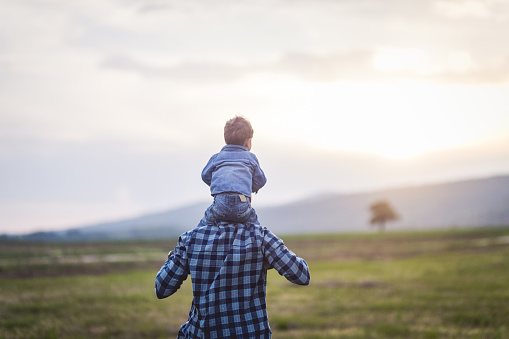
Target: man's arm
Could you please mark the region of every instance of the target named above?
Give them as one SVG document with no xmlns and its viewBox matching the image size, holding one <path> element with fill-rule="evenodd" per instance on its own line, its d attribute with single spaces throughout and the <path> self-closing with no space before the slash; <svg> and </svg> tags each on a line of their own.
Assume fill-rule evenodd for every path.
<svg viewBox="0 0 509 339">
<path fill-rule="evenodd" d="M 283 276 L 292 283 L 302 285 L 308 285 L 310 281 L 309 269 L 305 260 L 299 257 L 292 252 L 282 243 L 284 242 L 267 229 L 264 238 L 264 245 L 265 257 L 269 265 L 269 268 L 275 268 L 279 274 Z"/>
<path fill-rule="evenodd" d="M 165 298 L 175 293 L 180 287 L 183 282 L 187 277 L 189 273 L 189 269 L 187 263 L 187 257 L 184 242 L 186 237 L 184 233 L 179 239 L 178 244 L 173 253 L 166 261 L 156 276 L 155 285 L 155 290 L 156 296 L 160 299 Z"/>
</svg>

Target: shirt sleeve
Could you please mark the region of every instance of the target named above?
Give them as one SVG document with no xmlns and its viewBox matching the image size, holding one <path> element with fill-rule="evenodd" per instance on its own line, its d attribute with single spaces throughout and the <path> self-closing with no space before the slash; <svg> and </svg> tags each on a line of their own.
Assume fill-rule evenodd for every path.
<svg viewBox="0 0 509 339">
<path fill-rule="evenodd" d="M 203 170 L 201 176 L 202 176 L 202 180 L 209 186 L 211 185 L 212 175 L 215 169 L 215 165 L 214 162 L 216 155 L 215 155 L 211 157 L 206 165 Z"/>
<path fill-rule="evenodd" d="M 310 281 L 309 269 L 305 260 L 297 256 L 284 245 L 283 241 L 267 229 L 264 238 L 264 256 L 269 268 L 273 268 L 277 270 L 279 274 L 283 276 L 292 283 L 300 285 L 308 285 Z"/>
<path fill-rule="evenodd" d="M 266 184 L 267 180 L 264 173 L 259 164 L 258 160 L 255 155 L 254 158 L 254 164 L 255 164 L 253 173 L 252 184 L 252 192 L 256 193 Z"/>
<path fill-rule="evenodd" d="M 155 290 L 156 296 L 160 299 L 165 298 L 175 293 L 180 287 L 189 274 L 189 270 L 185 244 L 187 238 L 185 233 L 179 239 L 178 243 L 174 251 L 174 255 L 168 258 L 158 273 L 155 280 Z"/>
</svg>

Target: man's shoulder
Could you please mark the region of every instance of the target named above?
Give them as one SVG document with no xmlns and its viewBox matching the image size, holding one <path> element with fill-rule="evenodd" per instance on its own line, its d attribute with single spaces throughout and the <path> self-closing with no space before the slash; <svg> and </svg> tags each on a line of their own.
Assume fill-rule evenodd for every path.
<svg viewBox="0 0 509 339">
<path fill-rule="evenodd" d="M 180 238 L 187 238 L 194 237 L 198 235 L 215 233 L 221 228 L 237 228 L 252 232 L 259 234 L 265 235 L 269 234 L 275 237 L 275 235 L 265 226 L 255 223 L 244 224 L 225 221 L 220 221 L 216 224 L 208 224 L 196 227 L 181 234 Z"/>
<path fill-rule="evenodd" d="M 206 225 L 198 226 L 181 234 L 180 238 L 184 239 L 188 239 L 194 237 L 205 234 L 210 234 L 214 232 L 214 228 L 218 227 L 217 226 L 208 224 L 209 225 Z"/>
</svg>

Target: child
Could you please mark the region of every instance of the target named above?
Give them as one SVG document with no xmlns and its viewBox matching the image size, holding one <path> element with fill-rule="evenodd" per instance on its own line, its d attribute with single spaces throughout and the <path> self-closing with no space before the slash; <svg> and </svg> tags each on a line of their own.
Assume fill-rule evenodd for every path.
<svg viewBox="0 0 509 339">
<path fill-rule="evenodd" d="M 224 129 L 224 137 L 226 144 L 219 153 L 212 156 L 202 172 L 202 178 L 205 183 L 210 186 L 211 194 L 214 198 L 213 204 L 206 210 L 205 215 L 199 225 L 220 221 L 227 221 L 239 223 L 258 223 L 256 213 L 251 204 L 251 193 L 257 193 L 265 184 L 267 180 L 255 155 L 250 152 L 254 132 L 250 122 L 241 116 L 236 116 L 226 122 Z"/>
</svg>

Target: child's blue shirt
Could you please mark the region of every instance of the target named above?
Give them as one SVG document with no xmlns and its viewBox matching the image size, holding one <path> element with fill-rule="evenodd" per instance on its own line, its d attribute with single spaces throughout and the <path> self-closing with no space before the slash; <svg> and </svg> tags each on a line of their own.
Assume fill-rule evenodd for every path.
<svg viewBox="0 0 509 339">
<path fill-rule="evenodd" d="M 256 192 L 266 184 L 267 180 L 259 164 L 258 160 L 254 154 L 248 151 L 248 148 L 240 145 L 227 145 L 222 148 L 220 152 L 212 156 L 202 172 L 202 178 L 205 183 L 210 186 L 211 195 L 214 195 L 226 192 L 236 192 L 244 195 L 250 197 L 252 192 Z"/>
</svg>

